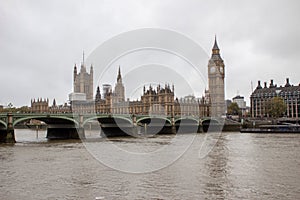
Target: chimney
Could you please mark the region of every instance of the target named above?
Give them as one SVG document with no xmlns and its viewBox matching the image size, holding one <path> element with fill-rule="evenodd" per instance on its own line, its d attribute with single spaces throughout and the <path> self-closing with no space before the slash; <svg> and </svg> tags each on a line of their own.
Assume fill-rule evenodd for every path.
<svg viewBox="0 0 300 200">
<path fill-rule="evenodd" d="M 273 79 L 269 80 L 271 81 L 270 84 L 270 86 L 268 87 L 273 88 L 274 88 Z"/>
<path fill-rule="evenodd" d="M 264 88 L 267 88 L 267 82 L 264 82 Z"/>
<path fill-rule="evenodd" d="M 286 78 L 286 82 L 285 87 L 290 87 L 291 86 L 289 82 L 289 78 Z"/>
<path fill-rule="evenodd" d="M 258 84 L 258 85 L 256 89 L 261 89 L 262 87 L 261 88 L 261 83 L 259 79 Z"/>
</svg>

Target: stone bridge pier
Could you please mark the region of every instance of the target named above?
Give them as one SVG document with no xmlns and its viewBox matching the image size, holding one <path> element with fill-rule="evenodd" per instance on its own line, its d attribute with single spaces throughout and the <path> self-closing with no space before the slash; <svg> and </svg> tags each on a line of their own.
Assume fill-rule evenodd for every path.
<svg viewBox="0 0 300 200">
<path fill-rule="evenodd" d="M 7 115 L 6 122 L 7 120 L 7 124 L 5 127 L 2 123 L 2 126 L 0 128 L 0 143 L 14 143 L 16 142 L 15 139 L 13 124 L 13 117 L 12 113 L 8 113 Z"/>
<path fill-rule="evenodd" d="M 73 123 L 67 123 L 63 124 L 55 123 L 48 123 L 47 132 L 47 136 L 45 136 L 49 139 L 85 139 L 85 131 L 83 127 L 83 116 L 81 115 L 79 115 L 77 119 L 75 121 L 79 122 L 77 123 L 79 124 Z"/>
</svg>

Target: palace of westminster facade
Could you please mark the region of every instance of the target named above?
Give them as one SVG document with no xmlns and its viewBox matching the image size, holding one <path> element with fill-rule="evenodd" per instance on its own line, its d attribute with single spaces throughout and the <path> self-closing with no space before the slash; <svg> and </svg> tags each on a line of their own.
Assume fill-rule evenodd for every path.
<svg viewBox="0 0 300 200">
<path fill-rule="evenodd" d="M 71 112 L 76 113 L 121 114 L 152 115 L 161 115 L 174 116 L 181 115 L 185 116 L 212 117 L 219 117 L 225 114 L 224 80 L 224 63 L 220 55 L 220 51 L 215 37 L 215 40 L 211 57 L 208 63 L 208 71 L 209 89 L 205 91 L 205 95 L 199 99 L 191 95 L 179 99 L 174 96 L 174 85 L 171 86 L 167 84 L 164 86 L 159 85 L 155 87 L 150 86 L 147 88 L 144 86 L 142 95 L 140 100 L 132 101 L 125 99 L 125 89 L 122 79 L 120 66 L 118 72 L 117 81 L 113 90 L 110 85 L 106 84 L 103 85 L 103 91 L 102 96 L 98 85 L 95 97 L 93 99 L 93 66 L 90 67 L 90 73 L 87 72 L 84 61 L 82 62 L 79 74 L 77 71 L 77 65 L 74 66 L 73 81 L 73 93 L 69 94 L 70 105 L 65 104 L 57 107 L 55 99 L 52 106 L 48 106 L 48 99 L 46 100 L 39 99 L 31 101 L 31 106 L 32 112 L 43 112 L 62 113 Z"/>
</svg>

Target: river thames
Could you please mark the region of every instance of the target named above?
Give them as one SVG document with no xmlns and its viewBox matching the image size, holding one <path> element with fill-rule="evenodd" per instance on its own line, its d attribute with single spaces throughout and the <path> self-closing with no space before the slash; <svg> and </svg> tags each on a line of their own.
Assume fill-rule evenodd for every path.
<svg viewBox="0 0 300 200">
<path fill-rule="evenodd" d="M 201 157 L 200 141 L 204 138 L 206 134 L 188 135 L 179 136 L 182 140 L 194 137 L 193 142 L 180 157 L 169 165 L 155 171 L 144 173 L 128 173 L 105 165 L 91 154 L 80 140 L 48 141 L 45 137 L 45 131 L 39 131 L 38 136 L 35 131 L 27 130 L 15 130 L 17 143 L 13 145 L 0 145 L 0 197 L 5 200 L 16 199 L 130 199 L 300 199 L 300 134 L 257 134 L 223 133 L 218 137 L 214 146 L 207 154 Z M 106 140 L 91 140 L 92 145 L 103 146 L 113 143 L 124 149 L 132 151 L 142 148 L 161 148 L 168 144 L 175 136 L 169 135 L 160 135 L 149 138 L 139 138 L 123 137 Z M 92 137 L 98 133 L 86 131 L 87 138 Z M 163 161 L 165 156 L 158 159 Z"/>
</svg>

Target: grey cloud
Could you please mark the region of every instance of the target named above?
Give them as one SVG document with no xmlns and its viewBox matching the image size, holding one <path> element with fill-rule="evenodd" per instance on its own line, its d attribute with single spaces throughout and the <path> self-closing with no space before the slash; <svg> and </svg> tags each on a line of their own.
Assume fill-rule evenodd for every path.
<svg viewBox="0 0 300 200">
<path fill-rule="evenodd" d="M 32 1 L 12 1 L 0 1 L 0 23 L 1 27 L 0 36 L 0 55 L 1 65 L 0 104 L 12 103 L 19 106 L 29 103 L 31 98 L 42 97 L 57 98 L 58 102 L 62 103 L 67 100 L 67 95 L 72 89 L 72 71 L 74 63 L 80 64 L 82 51 L 85 50 L 87 55 L 103 42 L 113 36 L 123 32 L 146 27 L 155 27 L 171 29 L 187 35 L 193 39 L 199 44 L 210 54 L 213 43 L 214 34 L 217 34 L 222 56 L 226 65 L 226 74 L 227 98 L 232 98 L 238 90 L 241 95 L 248 97 L 251 91 L 250 86 L 251 80 L 256 85 L 257 80 L 267 81 L 272 78 L 281 85 L 286 77 L 290 77 L 292 83 L 296 84 L 300 82 L 298 61 L 300 40 L 298 1 L 241 1 L 237 0 L 227 1 L 176 1 L 172 0 L 160 1 Z"/>
</svg>

